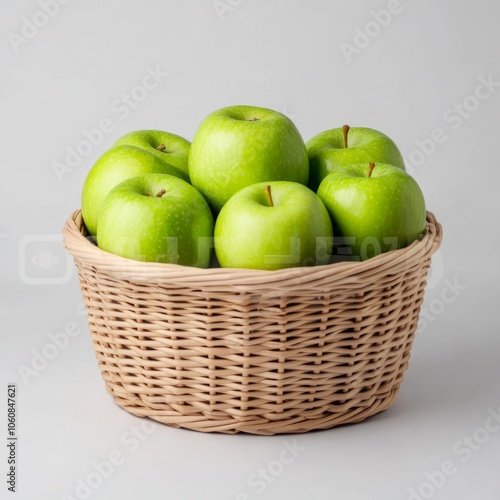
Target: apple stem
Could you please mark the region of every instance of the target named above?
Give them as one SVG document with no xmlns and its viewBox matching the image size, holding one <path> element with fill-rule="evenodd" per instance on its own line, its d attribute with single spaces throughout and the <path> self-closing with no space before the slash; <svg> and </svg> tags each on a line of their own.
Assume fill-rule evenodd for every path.
<svg viewBox="0 0 500 500">
<path fill-rule="evenodd" d="M 273 201 L 271 193 L 271 186 L 269 185 L 267 185 L 265 189 L 266 196 L 270 207 L 274 207 Z"/>
<path fill-rule="evenodd" d="M 371 177 L 372 172 L 375 167 L 375 163 L 371 162 L 369 164 L 368 174 L 366 175 L 369 177 Z"/>
<path fill-rule="evenodd" d="M 159 144 L 156 149 L 161 152 L 165 151 L 166 150 L 166 146 L 163 144 Z"/>
<path fill-rule="evenodd" d="M 343 133 L 343 138 L 344 148 L 348 148 L 348 133 L 350 129 L 350 126 L 348 125 L 344 125 L 342 129 Z"/>
<path fill-rule="evenodd" d="M 162 198 L 161 197 L 165 194 L 166 190 L 165 189 L 161 189 L 156 195 L 156 197 Z"/>
</svg>

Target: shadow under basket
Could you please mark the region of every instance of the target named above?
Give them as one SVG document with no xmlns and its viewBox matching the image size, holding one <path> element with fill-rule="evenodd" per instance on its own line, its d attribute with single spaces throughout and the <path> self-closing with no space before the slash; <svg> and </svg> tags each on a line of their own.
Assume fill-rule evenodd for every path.
<svg viewBox="0 0 500 500">
<path fill-rule="evenodd" d="M 321 266 L 268 271 L 214 268 L 204 269 L 157 263 L 147 263 L 126 259 L 101 250 L 87 238 L 81 212 L 77 209 L 66 222 L 63 231 L 65 245 L 76 264 L 98 364 L 107 389 L 117 403 L 132 414 L 153 419 L 171 426 L 207 432 L 263 434 L 298 433 L 361 421 L 388 408 L 397 396 L 409 359 L 432 255 L 440 245 L 443 230 L 431 212 L 427 212 L 427 228 L 422 238 L 406 248 L 389 252 L 362 262 L 344 262 Z"/>
</svg>

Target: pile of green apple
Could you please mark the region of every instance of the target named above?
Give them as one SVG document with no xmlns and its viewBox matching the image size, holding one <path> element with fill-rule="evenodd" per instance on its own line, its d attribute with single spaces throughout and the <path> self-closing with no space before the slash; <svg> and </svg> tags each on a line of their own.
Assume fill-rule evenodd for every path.
<svg viewBox="0 0 500 500">
<path fill-rule="evenodd" d="M 132 132 L 122 137 L 96 161 L 86 178 L 82 193 L 82 214 L 88 232 L 103 250 L 131 259 L 201 267 L 217 266 L 271 270 L 300 266 L 324 265 L 334 261 L 335 253 L 354 260 L 365 260 L 381 253 L 405 247 L 420 237 L 425 230 L 426 212 L 424 197 L 416 181 L 406 172 L 402 155 L 394 142 L 384 134 L 374 129 L 343 126 L 322 132 L 305 143 L 298 129 L 288 117 L 274 110 L 250 106 L 231 106 L 213 112 L 199 125 L 192 142 L 169 132 L 150 130 Z"/>
</svg>

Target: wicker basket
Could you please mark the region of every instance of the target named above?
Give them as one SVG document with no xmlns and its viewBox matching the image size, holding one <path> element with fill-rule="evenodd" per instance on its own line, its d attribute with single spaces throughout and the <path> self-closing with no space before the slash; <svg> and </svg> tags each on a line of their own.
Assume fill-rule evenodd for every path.
<svg viewBox="0 0 500 500">
<path fill-rule="evenodd" d="M 87 239 L 81 213 L 78 209 L 67 221 L 63 229 L 65 246 L 75 260 L 98 364 L 107 388 L 118 404 L 130 412 L 173 426 L 208 432 L 268 434 L 297 433 L 360 421 L 388 408 L 395 399 L 407 367 L 431 259 L 441 242 L 441 227 L 432 214 L 427 213 L 427 229 L 422 239 L 407 248 L 386 253 L 363 262 L 343 262 L 324 266 L 265 271 L 214 268 L 202 269 L 124 259 L 101 250 Z"/>
</svg>

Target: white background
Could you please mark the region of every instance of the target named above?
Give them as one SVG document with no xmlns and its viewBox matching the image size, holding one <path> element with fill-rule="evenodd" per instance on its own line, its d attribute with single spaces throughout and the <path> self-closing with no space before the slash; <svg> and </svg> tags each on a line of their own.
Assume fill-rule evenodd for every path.
<svg viewBox="0 0 500 500">
<path fill-rule="evenodd" d="M 0 443 L 0 498 L 51 500 L 88 497 L 92 499 L 280 499 L 404 500 L 414 498 L 499 500 L 500 426 L 491 416 L 500 414 L 499 265 L 499 136 L 500 88 L 498 4 L 487 0 L 386 0 L 349 2 L 337 0 L 221 0 L 67 1 L 65 5 L 45 0 L 51 16 L 43 14 L 42 2 L 5 0 L 0 8 L 0 142 L 2 180 L 0 184 L 0 289 L 1 299 L 0 436 L 6 439 L 7 383 L 18 384 L 18 460 L 17 494 L 6 491 L 7 447 Z M 389 410 L 360 424 L 296 436 L 227 436 L 180 430 L 138 419 L 119 408 L 105 391 L 91 346 L 76 274 L 60 240 L 62 224 L 79 205 L 82 183 L 93 162 L 123 133 L 144 128 L 164 129 L 191 139 L 200 121 L 211 111 L 230 104 L 251 104 L 273 108 L 290 115 L 306 140 L 318 132 L 345 124 L 377 128 L 394 138 L 425 194 L 428 207 L 444 226 L 444 242 L 435 257 L 410 364 L 398 398 Z M 69 149 L 75 149 L 106 117 L 112 128 L 70 170 L 56 176 L 56 163 L 64 164 Z M 160 73 L 158 86 L 145 94 L 135 89 L 152 69 Z M 64 331 L 76 333 L 62 349 L 50 350 L 51 335 Z M 95 466 L 111 457 L 122 459 L 105 478 L 96 477 Z M 286 446 L 295 447 L 294 459 L 280 465 Z M 77 485 L 90 479 L 94 486 L 86 492 Z M 141 99 L 124 105 L 131 91 Z M 391 8 L 392 15 L 376 14 Z"/>
</svg>

